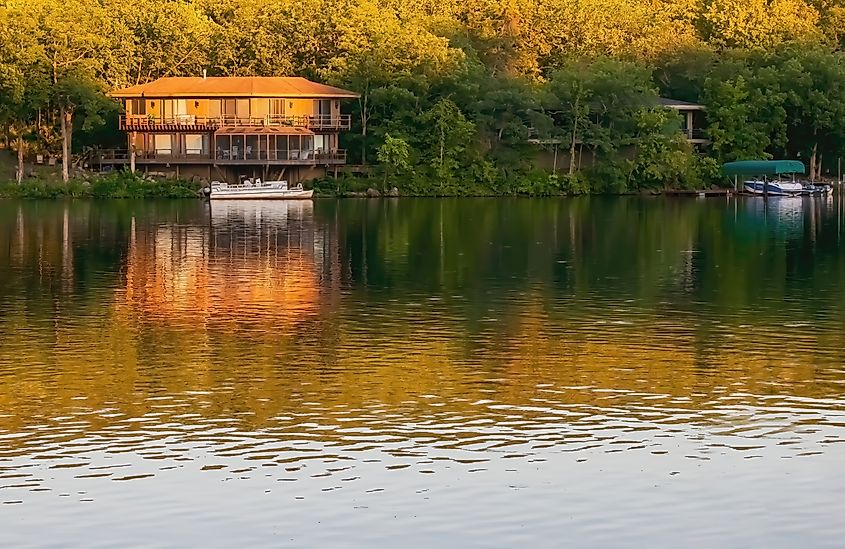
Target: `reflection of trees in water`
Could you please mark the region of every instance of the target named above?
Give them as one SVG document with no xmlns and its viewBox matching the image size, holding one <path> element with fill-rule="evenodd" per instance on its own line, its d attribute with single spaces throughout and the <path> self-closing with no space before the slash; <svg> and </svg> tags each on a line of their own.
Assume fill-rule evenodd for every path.
<svg viewBox="0 0 845 549">
<path fill-rule="evenodd" d="M 350 287 L 402 294 L 410 292 L 457 292 L 479 298 L 539 285 L 545 295 L 558 295 L 624 297 L 655 303 L 668 298 L 681 307 L 693 307 L 700 298 L 729 309 L 785 297 L 817 283 L 828 285 L 829 276 L 845 276 L 836 223 L 837 205 L 820 201 L 801 217 L 812 220 L 813 231 L 799 232 L 787 243 L 770 230 L 765 211 L 754 210 L 763 201 L 679 200 L 631 200 L 585 198 L 573 200 L 522 200 L 364 201 L 331 203 L 317 210 L 318 216 L 336 217 L 344 279 Z M 812 270 L 800 273 L 804 280 L 793 278 L 794 271 L 819 265 L 829 271 L 825 279 L 815 275 Z M 798 214 L 784 203 L 782 215 L 793 223 Z"/>
<path fill-rule="evenodd" d="M 317 202 L 300 210 L 263 206 L 172 205 L 71 205 L 65 232 L 65 210 L 23 210 L 23 246 L 16 215 L 0 217 L 0 276 L 27 291 L 16 295 L 0 289 L 0 327 L 7 336 L 0 350 L 7 390 L 0 399 L 2 409 L 62 414 L 75 406 L 74 396 L 87 395 L 89 406 L 112 406 L 135 416 L 154 410 L 146 396 L 204 391 L 202 399 L 186 398 L 188 410 L 206 417 L 231 417 L 233 409 L 254 413 L 255 424 L 296 411 L 308 396 L 325 406 L 364 406 L 374 401 L 397 406 L 422 394 L 438 395 L 458 411 L 487 398 L 528 406 L 535 398 L 553 398 L 537 388 L 592 386 L 593 390 L 564 390 L 567 399 L 603 407 L 606 389 L 631 392 L 615 401 L 626 406 L 643 405 L 642 394 L 658 392 L 689 399 L 686 407 L 707 407 L 714 390 L 764 394 L 779 382 L 793 395 L 835 395 L 845 333 L 842 303 L 845 273 L 834 211 L 819 209 L 814 240 L 808 233 L 788 241 L 759 227 L 754 213 L 720 201 L 581 200 L 366 201 Z M 50 273 L 68 268 L 73 273 L 73 295 L 68 294 Z M 784 324 L 810 324 L 793 339 L 782 340 Z"/>
</svg>

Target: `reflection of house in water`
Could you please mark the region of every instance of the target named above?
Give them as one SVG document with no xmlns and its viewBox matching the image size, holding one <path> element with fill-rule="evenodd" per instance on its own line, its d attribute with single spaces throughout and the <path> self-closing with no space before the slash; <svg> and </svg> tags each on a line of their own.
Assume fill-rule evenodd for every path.
<svg viewBox="0 0 845 549">
<path fill-rule="evenodd" d="M 165 320 L 170 324 L 206 322 L 250 322 L 271 321 L 276 328 L 291 325 L 316 312 L 319 307 L 319 287 L 325 248 L 325 231 L 317 228 L 314 222 L 312 202 L 238 202 L 210 205 L 208 226 L 183 226 L 172 224 L 133 230 L 126 270 L 125 302 L 140 315 Z"/>
</svg>

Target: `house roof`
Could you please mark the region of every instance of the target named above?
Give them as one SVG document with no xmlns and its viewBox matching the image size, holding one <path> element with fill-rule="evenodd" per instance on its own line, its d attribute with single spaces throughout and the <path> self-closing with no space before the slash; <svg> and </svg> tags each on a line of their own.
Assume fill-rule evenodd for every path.
<svg viewBox="0 0 845 549">
<path fill-rule="evenodd" d="M 679 110 L 705 110 L 705 106 L 700 104 L 694 103 L 673 99 L 660 97 L 657 102 L 662 106 Z"/>
<path fill-rule="evenodd" d="M 300 77 L 166 77 L 152 82 L 112 91 L 109 95 L 115 98 L 196 98 L 253 97 L 270 98 L 274 97 L 287 98 L 359 98 L 357 93 L 347 90 L 310 81 Z"/>
</svg>

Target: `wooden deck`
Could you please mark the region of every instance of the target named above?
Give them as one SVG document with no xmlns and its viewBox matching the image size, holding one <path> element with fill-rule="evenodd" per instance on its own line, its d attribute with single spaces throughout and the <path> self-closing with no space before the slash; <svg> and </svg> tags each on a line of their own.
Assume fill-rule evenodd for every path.
<svg viewBox="0 0 845 549">
<path fill-rule="evenodd" d="M 135 160 L 136 165 L 163 165 L 170 164 L 193 165 L 214 165 L 229 166 L 248 165 L 259 166 L 268 165 L 291 166 L 313 166 L 344 165 L 346 161 L 346 151 L 341 149 L 330 152 L 300 151 L 273 151 L 242 155 L 236 158 L 225 157 L 209 154 L 183 155 L 173 154 L 160 154 L 149 152 L 137 152 Z M 129 152 L 124 149 L 97 150 L 90 158 L 90 162 L 96 165 L 126 165 L 130 163 Z"/>
</svg>

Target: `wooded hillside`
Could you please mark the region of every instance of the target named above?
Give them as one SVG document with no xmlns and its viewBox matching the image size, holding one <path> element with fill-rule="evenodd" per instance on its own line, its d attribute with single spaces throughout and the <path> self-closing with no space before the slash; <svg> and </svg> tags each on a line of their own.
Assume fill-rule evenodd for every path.
<svg viewBox="0 0 845 549">
<path fill-rule="evenodd" d="M 0 124 L 11 148 L 22 153 L 80 151 L 87 147 L 120 144 L 115 118 L 120 105 L 105 98 L 107 90 L 172 75 L 299 75 L 361 92 L 361 100 L 345 106 L 357 123 L 346 144 L 355 163 L 379 162 L 386 186 L 399 182 L 410 191 L 426 194 L 585 192 L 702 185 L 712 180 L 717 162 L 770 155 L 802 159 L 816 171 L 845 152 L 845 63 L 838 49 L 845 39 L 845 0 L 760 0 L 154 0 L 0 0 Z M 712 143 L 700 156 L 679 136 L 680 118 L 656 104 L 658 94 L 707 105 L 707 136 Z M 557 176 L 534 172 L 531 163 L 541 145 L 527 143 L 529 138 L 558 143 L 562 158 Z M 599 161 L 580 165 L 568 151 L 594 150 Z"/>
</svg>

